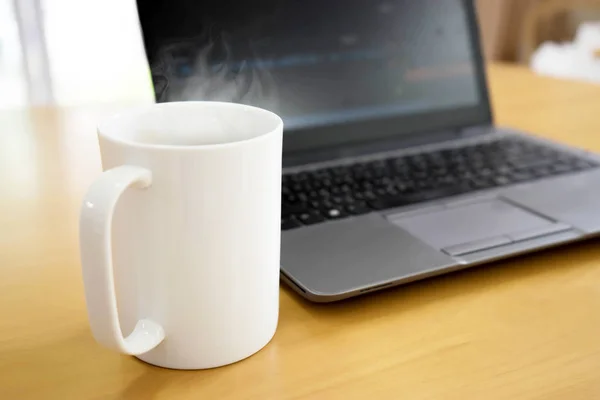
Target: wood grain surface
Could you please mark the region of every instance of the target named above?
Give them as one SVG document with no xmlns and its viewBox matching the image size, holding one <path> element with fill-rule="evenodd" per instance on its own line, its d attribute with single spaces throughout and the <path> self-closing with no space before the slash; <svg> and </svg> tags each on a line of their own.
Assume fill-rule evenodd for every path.
<svg viewBox="0 0 600 400">
<path fill-rule="evenodd" d="M 161 369 L 105 349 L 95 343 L 88 328 L 78 254 L 77 221 L 79 202 L 86 188 L 101 171 L 94 126 L 113 109 L 48 109 L 0 111 L 0 400 L 59 399 L 385 399 L 588 400 L 600 398 L 600 245 L 592 241 L 473 269 L 331 305 L 310 305 L 282 286 L 281 293 L 281 314 L 278 331 L 271 344 L 253 357 L 234 365 L 213 370 L 184 372 Z M 600 152 L 600 87 L 536 77 L 524 69 L 498 65 L 490 68 L 492 95 L 498 123 Z"/>
</svg>

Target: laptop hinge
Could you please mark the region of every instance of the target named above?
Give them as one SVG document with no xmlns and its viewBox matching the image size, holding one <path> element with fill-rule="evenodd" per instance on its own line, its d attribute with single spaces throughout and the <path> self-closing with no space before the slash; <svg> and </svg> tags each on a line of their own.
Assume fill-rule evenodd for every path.
<svg viewBox="0 0 600 400">
<path fill-rule="evenodd" d="M 459 136 L 463 138 L 486 135 L 494 132 L 492 125 L 479 125 L 466 127 L 459 129 Z"/>
</svg>

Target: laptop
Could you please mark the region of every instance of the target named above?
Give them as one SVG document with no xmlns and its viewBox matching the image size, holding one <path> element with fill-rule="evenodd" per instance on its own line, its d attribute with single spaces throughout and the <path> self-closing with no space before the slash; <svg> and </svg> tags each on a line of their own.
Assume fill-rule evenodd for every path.
<svg viewBox="0 0 600 400">
<path fill-rule="evenodd" d="M 157 101 L 226 100 L 259 106 L 277 112 L 285 122 L 283 148 L 281 278 L 301 296 L 315 302 L 335 301 L 498 260 L 595 236 L 600 232 L 600 159 L 592 154 L 494 125 L 487 89 L 474 1 L 467 0 L 390 0 L 168 1 L 138 1 L 138 10 Z"/>
</svg>

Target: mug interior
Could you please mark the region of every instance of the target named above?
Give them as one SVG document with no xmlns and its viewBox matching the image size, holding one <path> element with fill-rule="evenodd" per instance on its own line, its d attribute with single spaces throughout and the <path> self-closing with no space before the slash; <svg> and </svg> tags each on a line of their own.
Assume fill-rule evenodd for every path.
<svg viewBox="0 0 600 400">
<path fill-rule="evenodd" d="M 133 144 L 163 146 L 201 146 L 225 144 L 249 140 L 271 133 L 282 127 L 283 122 L 276 114 L 263 109 L 234 103 L 191 101 L 183 102 L 159 103 L 149 106 L 118 114 L 100 124 L 98 128 L 99 133 L 112 139 Z"/>
</svg>

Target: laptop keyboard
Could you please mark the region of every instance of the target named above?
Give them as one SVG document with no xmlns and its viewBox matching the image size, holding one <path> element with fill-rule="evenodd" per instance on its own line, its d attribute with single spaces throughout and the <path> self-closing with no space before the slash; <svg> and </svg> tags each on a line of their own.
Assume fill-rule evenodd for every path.
<svg viewBox="0 0 600 400">
<path fill-rule="evenodd" d="M 457 148 L 326 168 L 284 175 L 282 187 L 282 231 L 300 227 L 388 209 L 475 191 L 493 188 L 594 168 L 597 164 L 545 146 L 517 138 L 506 138 L 500 140 Z"/>
</svg>

